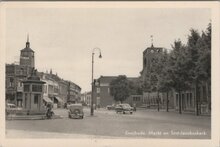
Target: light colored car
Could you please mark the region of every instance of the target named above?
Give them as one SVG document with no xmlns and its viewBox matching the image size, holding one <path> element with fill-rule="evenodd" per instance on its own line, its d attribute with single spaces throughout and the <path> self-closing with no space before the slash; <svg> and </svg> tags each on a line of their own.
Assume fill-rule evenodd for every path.
<svg viewBox="0 0 220 147">
<path fill-rule="evenodd" d="M 6 106 L 6 115 L 10 114 L 14 114 L 20 110 L 22 110 L 22 108 L 16 106 L 15 104 L 7 103 Z"/>
<path fill-rule="evenodd" d="M 107 105 L 106 108 L 108 110 L 114 110 L 115 109 L 115 105 Z"/>
<path fill-rule="evenodd" d="M 123 114 L 128 113 L 132 114 L 133 113 L 133 109 L 130 105 L 125 103 L 126 104 L 119 104 L 115 107 L 116 113 L 122 112 Z"/>
</svg>

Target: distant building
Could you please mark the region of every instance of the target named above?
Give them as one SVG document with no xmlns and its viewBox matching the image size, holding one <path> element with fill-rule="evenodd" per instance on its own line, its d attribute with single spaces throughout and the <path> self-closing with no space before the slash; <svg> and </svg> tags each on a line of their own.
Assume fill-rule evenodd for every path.
<svg viewBox="0 0 220 147">
<path fill-rule="evenodd" d="M 5 88 L 6 93 L 5 98 L 6 96 L 6 102 L 11 103 L 13 103 L 20 107 L 24 107 L 23 104 L 24 104 L 23 100 L 24 92 L 24 85 L 23 81 L 27 81 L 27 80 L 31 75 L 35 69 L 35 57 L 34 52 L 30 47 L 29 37 L 28 35 L 25 48 L 20 51 L 20 64 L 6 64 L 6 71 Z M 36 73 L 45 84 L 43 86 L 43 98 L 42 98 L 44 106 L 48 103 L 53 103 L 55 108 L 56 107 L 63 107 L 64 103 L 67 103 L 68 101 L 75 102 L 79 102 L 80 100 L 80 94 L 81 90 L 80 86 L 79 86 L 73 82 L 64 80 L 60 78 L 57 74 L 53 74 L 51 68 L 50 73 L 38 72 Z"/>
<path fill-rule="evenodd" d="M 178 111 L 179 109 L 179 104 L 182 104 L 181 105 L 182 111 L 190 111 L 194 112 L 196 109 L 196 92 L 194 88 L 192 87 L 191 89 L 181 92 L 180 96 L 174 89 L 173 89 L 167 93 L 165 92 L 162 93 L 154 91 L 144 91 L 143 94 L 143 100 L 147 106 L 153 108 L 157 107 L 157 103 L 159 102 L 160 107 L 165 108 L 166 108 L 167 102 L 167 100 L 169 104 L 169 108 L 172 108 Z M 140 71 L 142 83 L 148 80 L 145 76 L 149 76 L 149 72 L 152 66 L 152 62 L 157 58 L 160 58 L 162 54 L 165 49 L 161 47 L 154 47 L 152 43 L 152 46 L 144 50 L 143 55 L 143 68 L 141 72 Z M 211 89 L 209 85 L 205 82 L 200 85 L 198 90 L 197 93 L 199 106 L 199 111 L 202 113 L 210 113 L 211 111 Z M 181 102 L 179 103 L 179 102 L 181 98 Z"/>
<path fill-rule="evenodd" d="M 163 93 L 154 91 L 144 91 L 143 94 L 143 98 L 144 102 L 147 107 L 152 108 L 158 107 L 158 102 L 160 107 L 165 108 L 167 105 L 167 100 L 170 108 L 174 108 L 174 101 L 173 92 L 171 91 L 167 93 Z M 154 47 L 153 43 L 151 46 L 151 47 L 146 48 L 143 52 L 143 68 L 141 72 L 140 71 L 141 77 L 142 83 L 143 83 L 148 80 L 146 77 L 149 76 L 152 65 L 152 62 L 156 59 L 160 58 L 163 53 L 165 50 L 164 48 L 160 47 Z M 168 96 L 168 100 L 167 97 L 167 95 Z"/>
<path fill-rule="evenodd" d="M 143 95 L 131 95 L 126 99 L 125 103 L 127 103 L 131 105 L 132 106 L 134 106 L 139 107 L 144 105 L 145 103 L 144 98 L 143 100 Z"/>
<path fill-rule="evenodd" d="M 5 82 L 6 82 L 5 86 L 6 90 L 6 101 L 9 103 L 13 103 L 20 107 L 22 107 L 23 88 L 23 84 L 22 81 L 27 79 L 27 77 L 29 77 L 31 73 L 31 68 L 27 66 L 12 64 L 6 64 L 6 77 Z"/>
<path fill-rule="evenodd" d="M 110 85 L 111 81 L 116 79 L 118 77 L 116 76 L 99 76 L 101 77 L 96 80 L 99 83 L 95 83 L 94 94 L 94 104 L 98 107 L 106 107 L 107 105 L 111 105 L 117 103 L 119 103 L 114 100 L 113 96 L 111 96 L 110 91 Z M 142 99 L 142 98 L 135 99 L 137 97 L 141 97 L 143 96 L 132 95 L 131 96 L 127 98 L 128 99 L 123 102 L 125 103 L 129 103 L 131 105 L 135 104 L 142 105 L 143 100 Z M 133 77 L 128 77 L 127 79 L 135 83 L 139 80 L 139 78 Z M 134 96 L 135 98 L 133 98 Z"/>
<path fill-rule="evenodd" d="M 26 46 L 25 48 L 20 51 L 20 64 L 6 64 L 6 78 L 5 82 L 6 82 L 5 86 L 6 90 L 6 101 L 10 103 L 13 103 L 20 107 L 22 107 L 23 88 L 23 84 L 22 81 L 27 79 L 31 74 L 34 68 L 34 52 L 31 48 L 30 50 L 30 44 L 29 39 L 27 39 Z"/>
<path fill-rule="evenodd" d="M 64 104 L 67 102 L 68 87 L 68 83 L 64 80 L 62 79 L 58 81 L 59 88 L 59 92 L 58 95 L 62 100 Z"/>
<path fill-rule="evenodd" d="M 40 75 L 41 79 L 41 80 L 45 82 L 44 89 L 44 98 L 45 102 L 50 102 L 50 99 L 53 103 L 55 108 L 56 107 L 64 107 L 65 103 L 69 102 L 74 103 L 80 102 L 80 100 L 81 88 L 76 84 L 70 81 L 68 81 L 61 79 L 56 73 L 56 75 L 52 73 L 52 69 L 50 72 L 50 73 L 39 72 L 38 74 Z"/>
<path fill-rule="evenodd" d="M 61 107 L 63 102 L 63 101 L 59 96 L 59 85 L 57 81 L 53 79 L 51 75 L 50 74 L 42 73 L 44 72 L 39 72 L 38 74 L 41 80 L 45 82 L 44 87 L 43 93 L 44 91 L 43 99 L 45 103 L 45 105 L 48 103 L 53 103 L 55 108 L 57 107 Z"/>
<path fill-rule="evenodd" d="M 91 91 L 89 92 L 85 92 L 81 94 L 81 103 L 82 101 L 85 105 L 90 106 L 91 106 Z"/>
<path fill-rule="evenodd" d="M 30 47 L 29 36 L 28 36 L 26 44 L 26 47 L 25 48 L 21 50 L 20 57 L 20 65 L 27 66 L 31 68 L 35 68 L 35 61 L 34 52 Z"/>
<path fill-rule="evenodd" d="M 68 91 L 67 98 L 67 102 L 76 103 L 80 102 L 81 98 L 81 87 L 80 87 L 76 84 L 70 81 L 66 81 L 68 84 Z"/>
<path fill-rule="evenodd" d="M 159 58 L 160 57 L 162 53 L 165 49 L 161 47 L 154 47 L 152 43 L 152 46 L 147 48 L 147 49 L 144 50 L 143 55 L 143 68 L 141 72 L 140 72 L 142 80 L 144 81 L 146 80 L 146 76 L 149 72 L 149 71 L 151 68 L 152 63 L 155 58 Z"/>
</svg>

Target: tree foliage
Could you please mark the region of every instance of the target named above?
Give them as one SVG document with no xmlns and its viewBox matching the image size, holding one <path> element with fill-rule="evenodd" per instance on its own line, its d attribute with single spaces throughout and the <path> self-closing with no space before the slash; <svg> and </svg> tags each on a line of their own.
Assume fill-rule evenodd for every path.
<svg viewBox="0 0 220 147">
<path fill-rule="evenodd" d="M 110 92 L 111 96 L 113 96 L 115 101 L 120 101 L 122 104 L 130 95 L 130 83 L 127 78 L 126 76 L 122 75 L 119 76 L 115 79 L 111 81 L 110 86 Z"/>
<path fill-rule="evenodd" d="M 165 50 L 161 55 L 160 58 L 156 58 L 150 63 L 152 63 L 147 75 L 146 74 L 145 80 L 142 85 L 144 91 L 150 92 L 155 91 L 163 92 L 167 92 L 172 89 L 173 89 L 179 93 L 179 96 L 182 91 L 188 90 L 192 88 L 196 88 L 197 90 L 199 84 L 206 82 L 210 88 L 211 85 L 211 22 L 205 31 L 201 34 L 195 29 L 191 29 L 187 40 L 187 44 L 183 44 L 180 40 L 175 40 L 172 46 L 172 50 L 168 54 Z"/>
</svg>

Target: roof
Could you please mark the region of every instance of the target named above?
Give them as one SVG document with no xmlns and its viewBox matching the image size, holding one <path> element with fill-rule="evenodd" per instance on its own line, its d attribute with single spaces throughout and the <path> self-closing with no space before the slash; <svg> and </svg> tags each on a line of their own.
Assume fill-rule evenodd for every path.
<svg viewBox="0 0 220 147">
<path fill-rule="evenodd" d="M 119 76 L 100 76 L 100 78 L 98 79 L 100 82 L 101 83 L 109 83 L 113 80 L 117 78 Z M 131 81 L 135 82 L 139 80 L 139 77 L 127 77 L 128 80 Z"/>
<path fill-rule="evenodd" d="M 26 47 L 20 51 L 30 52 L 34 52 L 31 48 L 27 47 Z"/>
<path fill-rule="evenodd" d="M 151 49 L 156 50 L 163 50 L 163 48 L 161 47 L 156 47 L 152 46 L 147 48 L 142 52 L 144 53 L 148 51 L 149 50 L 153 50 Z"/>
<path fill-rule="evenodd" d="M 140 78 L 138 77 L 128 77 L 128 80 L 133 82 L 137 82 Z"/>
<path fill-rule="evenodd" d="M 100 76 L 100 78 L 98 79 L 100 82 L 101 83 L 109 83 L 113 80 L 117 78 L 117 76 Z"/>
</svg>

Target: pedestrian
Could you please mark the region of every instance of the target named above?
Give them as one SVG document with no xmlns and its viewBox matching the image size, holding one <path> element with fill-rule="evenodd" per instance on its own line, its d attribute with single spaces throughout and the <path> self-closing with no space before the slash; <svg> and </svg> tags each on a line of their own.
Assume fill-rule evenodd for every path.
<svg viewBox="0 0 220 147">
<path fill-rule="evenodd" d="M 135 102 L 133 106 L 134 110 L 135 112 L 136 110 L 136 106 Z"/>
<path fill-rule="evenodd" d="M 159 98 L 156 99 L 158 105 L 157 109 L 159 113 L 160 108 L 158 107 L 160 107 L 159 104 Z"/>
</svg>

